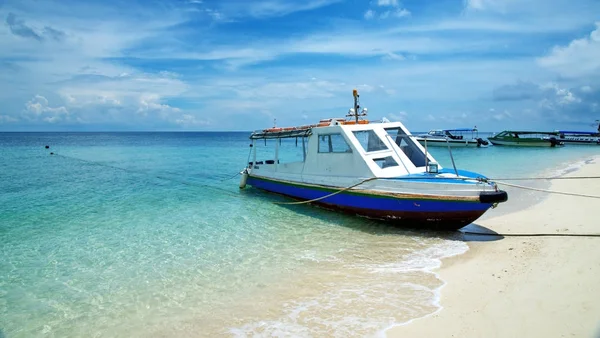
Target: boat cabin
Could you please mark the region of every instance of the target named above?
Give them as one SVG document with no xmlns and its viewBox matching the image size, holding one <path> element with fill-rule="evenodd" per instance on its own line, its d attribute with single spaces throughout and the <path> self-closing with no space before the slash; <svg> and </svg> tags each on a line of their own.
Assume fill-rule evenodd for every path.
<svg viewBox="0 0 600 338">
<path fill-rule="evenodd" d="M 437 172 L 438 166 L 435 160 L 413 137 L 401 122 L 389 122 L 375 123 L 364 120 L 348 121 L 342 118 L 320 120 L 319 125 L 305 126 L 294 128 L 275 128 L 254 132 L 251 136 L 253 150 L 249 167 L 256 174 L 283 178 L 298 175 L 305 177 L 315 176 L 358 177 L 392 177 L 427 172 Z M 270 152 L 264 150 L 264 148 L 272 148 Z"/>
<path fill-rule="evenodd" d="M 475 139 L 477 136 L 478 130 L 475 128 L 462 128 L 458 129 L 440 129 L 430 130 L 425 136 L 429 137 L 440 138 L 448 138 L 454 140 L 462 140 L 466 138 Z M 468 134 L 468 133 L 470 133 L 470 138 Z"/>
<path fill-rule="evenodd" d="M 555 138 L 559 136 L 559 132 L 548 132 L 526 131 L 515 131 L 507 130 L 499 133 L 493 136 L 495 138 L 511 138 L 542 139 L 548 139 Z"/>
</svg>

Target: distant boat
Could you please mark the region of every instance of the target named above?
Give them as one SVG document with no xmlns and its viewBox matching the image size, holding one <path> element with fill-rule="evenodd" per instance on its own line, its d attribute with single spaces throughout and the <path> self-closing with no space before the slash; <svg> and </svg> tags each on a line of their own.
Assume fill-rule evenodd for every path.
<svg viewBox="0 0 600 338">
<path fill-rule="evenodd" d="M 598 132 L 574 131 L 570 131 L 558 130 L 559 136 L 558 140 L 565 144 L 572 145 L 600 145 L 600 133 Z"/>
<path fill-rule="evenodd" d="M 559 140 L 566 144 L 575 145 L 600 145 L 600 120 L 596 120 L 593 126 L 597 127 L 597 131 L 578 131 L 556 130 L 559 134 Z"/>
<path fill-rule="evenodd" d="M 452 147 L 484 147 L 488 145 L 488 141 L 478 137 L 478 130 L 475 128 L 462 128 L 458 129 L 439 129 L 431 130 L 426 134 L 417 135 L 415 138 L 422 146 L 442 146 L 446 147 L 449 145 Z"/>
<path fill-rule="evenodd" d="M 248 185 L 262 190 L 287 196 L 309 203 L 314 203 L 329 209 L 410 226 L 424 226 L 446 229 L 458 229 L 474 221 L 491 208 L 507 200 L 507 193 L 480 174 L 453 168 L 443 168 L 427 150 L 416 141 L 408 129 L 400 122 L 383 121 L 378 124 L 361 118 L 366 115 L 366 108 L 359 111 L 358 92 L 354 90 L 354 106 L 347 116 L 351 119 L 339 118 L 322 119 L 318 124 L 285 128 L 275 127 L 256 131 L 249 136 L 252 142 L 247 165 L 241 174 L 240 189 Z M 303 156 L 287 161 L 282 150 L 287 140 L 295 140 Z M 267 144 L 267 140 L 273 140 L 271 151 L 267 153 L 261 143 Z"/>
<path fill-rule="evenodd" d="M 533 147 L 555 147 L 564 146 L 563 142 L 559 140 L 560 134 L 556 132 L 520 131 L 505 130 L 496 135 L 488 138 L 488 139 L 493 145 L 500 146 L 510 146 Z"/>
</svg>

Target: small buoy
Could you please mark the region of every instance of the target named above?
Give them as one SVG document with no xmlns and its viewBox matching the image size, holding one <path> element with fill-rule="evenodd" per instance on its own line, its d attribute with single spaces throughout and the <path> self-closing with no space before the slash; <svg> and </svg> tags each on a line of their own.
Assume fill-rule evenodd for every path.
<svg viewBox="0 0 600 338">
<path fill-rule="evenodd" d="M 50 147 L 51 146 L 47 145 L 46 144 L 45 149 L 49 149 Z"/>
</svg>

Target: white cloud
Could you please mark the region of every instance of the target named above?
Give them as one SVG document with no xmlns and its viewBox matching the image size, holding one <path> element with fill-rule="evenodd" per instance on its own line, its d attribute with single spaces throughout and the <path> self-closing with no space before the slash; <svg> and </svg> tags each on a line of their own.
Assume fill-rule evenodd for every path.
<svg viewBox="0 0 600 338">
<path fill-rule="evenodd" d="M 377 18 L 381 19 L 394 18 L 400 18 L 407 17 L 411 15 L 410 11 L 404 8 L 400 8 L 400 4 L 398 0 L 377 0 L 375 5 L 379 7 L 388 7 L 393 9 L 382 10 L 380 13 L 374 9 L 370 9 L 365 12 L 364 17 L 366 19 L 370 19 Z"/>
<path fill-rule="evenodd" d="M 567 105 L 569 104 L 582 102 L 582 100 L 574 95 L 572 91 L 566 88 L 561 88 L 556 84 L 554 84 L 549 87 L 553 89 L 554 89 L 556 97 L 557 97 L 557 102 L 561 105 Z"/>
<path fill-rule="evenodd" d="M 11 123 L 16 122 L 19 120 L 11 116 L 7 115 L 0 115 L 0 123 Z"/>
<path fill-rule="evenodd" d="M 399 6 L 398 0 L 377 0 L 377 5 L 380 6 L 388 6 L 395 7 Z"/>
<path fill-rule="evenodd" d="M 591 32 L 589 36 L 571 41 L 567 46 L 555 46 L 548 55 L 538 59 L 539 64 L 544 67 L 551 69 L 557 72 L 561 75 L 567 77 L 600 76 L 600 22 L 596 22 L 596 29 Z"/>
<path fill-rule="evenodd" d="M 503 112 L 495 112 L 494 110 L 490 110 L 490 111 L 492 114 L 492 119 L 493 119 L 497 121 L 511 120 L 513 116 L 512 115 L 508 110 L 504 110 Z"/>
<path fill-rule="evenodd" d="M 175 122 L 176 124 L 186 128 L 202 126 L 206 126 L 211 124 L 210 121 L 206 120 L 201 120 L 196 117 L 196 116 L 189 114 L 183 114 L 180 118 L 176 119 Z"/>
<path fill-rule="evenodd" d="M 391 121 L 400 121 L 404 122 L 405 121 L 408 119 L 408 113 L 404 111 L 401 111 L 397 113 L 391 113 L 387 114 Z"/>
<path fill-rule="evenodd" d="M 383 56 L 383 59 L 387 60 L 391 60 L 400 61 L 406 60 L 406 56 L 405 58 L 403 55 L 390 52 L 387 53 L 387 54 Z"/>
<path fill-rule="evenodd" d="M 483 10 L 493 8 L 497 8 L 501 2 L 502 1 L 496 0 L 465 0 L 465 6 L 467 9 L 474 10 Z"/>
<path fill-rule="evenodd" d="M 239 18 L 248 16 L 258 18 L 281 17 L 293 13 L 312 10 L 327 6 L 341 1 L 343 0 L 316 0 L 296 1 L 274 0 L 261 0 L 251 1 L 242 0 L 238 1 L 221 2 L 219 10 L 225 17 Z"/>
<path fill-rule="evenodd" d="M 69 119 L 69 111 L 64 106 L 56 107 L 50 107 L 48 101 L 45 97 L 40 95 L 36 95 L 35 97 L 28 101 L 25 105 L 26 109 L 26 113 L 25 117 L 30 120 L 35 121 L 40 119 L 52 123 L 60 121 Z"/>
<path fill-rule="evenodd" d="M 406 9 L 398 9 L 394 10 L 389 10 L 382 13 L 378 16 L 382 19 L 385 19 L 389 17 L 393 17 L 400 18 L 407 17 L 411 15 L 411 12 Z"/>
</svg>

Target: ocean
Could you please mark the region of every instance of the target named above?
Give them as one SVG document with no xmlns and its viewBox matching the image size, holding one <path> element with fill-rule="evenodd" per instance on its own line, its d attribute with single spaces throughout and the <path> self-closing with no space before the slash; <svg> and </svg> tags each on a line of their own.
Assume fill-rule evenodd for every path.
<svg viewBox="0 0 600 338">
<path fill-rule="evenodd" d="M 439 292 L 444 283 L 435 273 L 442 258 L 463 253 L 469 249 L 460 234 L 404 229 L 307 205 L 277 205 L 272 202 L 286 199 L 251 188 L 238 190 L 239 172 L 248 160 L 249 133 L 230 132 L 122 133 L 0 133 L 0 337 L 259 337 L 266 336 L 323 337 L 376 336 L 387 327 L 431 314 L 439 309 Z M 554 177 L 574 169 L 599 152 L 600 147 L 588 146 L 530 149 L 491 146 L 479 149 L 453 149 L 453 156 L 458 168 L 479 172 L 491 178 Z M 508 188 L 510 200 L 483 216 L 492 217 L 523 208 L 547 196 L 543 193 Z M 451 167 L 450 157 L 444 148 L 428 148 L 443 166 Z M 519 184 L 542 186 L 546 181 L 518 182 Z"/>
</svg>

